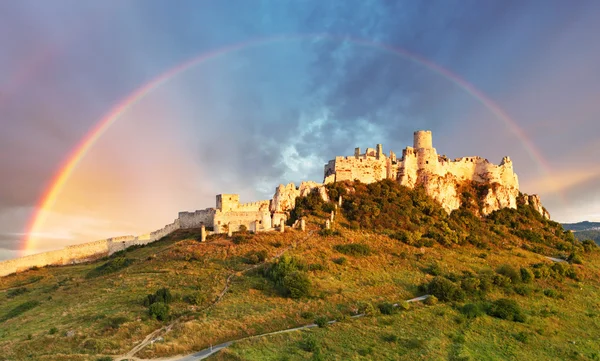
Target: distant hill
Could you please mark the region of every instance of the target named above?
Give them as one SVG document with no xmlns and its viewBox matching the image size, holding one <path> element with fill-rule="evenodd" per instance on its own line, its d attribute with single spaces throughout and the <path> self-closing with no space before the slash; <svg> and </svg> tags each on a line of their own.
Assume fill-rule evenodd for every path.
<svg viewBox="0 0 600 361">
<path fill-rule="evenodd" d="M 562 225 L 565 230 L 571 230 L 575 232 L 590 230 L 600 230 L 600 222 L 596 222 L 582 221 L 583 222 L 573 223 L 563 223 Z"/>
</svg>

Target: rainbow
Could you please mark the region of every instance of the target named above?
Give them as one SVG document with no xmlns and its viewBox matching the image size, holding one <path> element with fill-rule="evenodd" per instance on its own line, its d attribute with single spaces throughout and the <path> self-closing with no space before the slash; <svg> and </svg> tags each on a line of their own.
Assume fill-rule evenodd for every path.
<svg viewBox="0 0 600 361">
<path fill-rule="evenodd" d="M 378 49 L 401 57 L 421 65 L 451 81 L 476 99 L 487 108 L 508 127 L 511 132 L 520 140 L 530 157 L 541 167 L 544 172 L 549 173 L 549 166 L 540 153 L 516 122 L 492 100 L 474 86 L 454 73 L 421 56 L 398 47 L 356 38 L 326 34 L 299 34 L 295 35 L 284 35 L 257 39 L 228 46 L 197 56 L 170 69 L 143 85 L 113 107 L 86 135 L 60 166 L 59 170 L 48 185 L 37 206 L 37 210 L 29 223 L 27 235 L 24 241 L 23 251 L 34 249 L 39 241 L 37 235 L 45 222 L 47 215 L 46 211 L 51 209 L 67 181 L 79 163 L 96 142 L 110 127 L 122 115 L 155 89 L 185 71 L 204 62 L 241 50 L 282 41 L 299 40 L 324 40 L 347 41 L 357 45 Z"/>
</svg>

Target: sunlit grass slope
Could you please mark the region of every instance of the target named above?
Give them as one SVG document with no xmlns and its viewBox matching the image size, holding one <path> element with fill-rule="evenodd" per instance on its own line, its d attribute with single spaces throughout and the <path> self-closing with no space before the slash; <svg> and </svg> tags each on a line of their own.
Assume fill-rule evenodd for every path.
<svg viewBox="0 0 600 361">
<path fill-rule="evenodd" d="M 577 241 L 556 223 L 543 219 L 526 205 L 517 210 L 503 210 L 483 219 L 477 218 L 477 188 L 463 190 L 465 207 L 449 216 L 420 190 L 412 191 L 387 181 L 374 184 L 337 184 L 328 189 L 333 200 L 342 195 L 344 203 L 337 211 L 332 231 L 321 228 L 335 204 L 321 202 L 314 194 L 300 200 L 292 217 L 307 217 L 309 232 L 287 229 L 285 233 L 237 234 L 231 239 L 217 235 L 200 244 L 195 230 L 177 232 L 154 244 L 130 250 L 90 264 L 35 269 L 0 279 L 0 360 L 97 360 L 100 356 L 123 355 L 152 332 L 171 323 L 170 331 L 160 334 L 161 338 L 134 355 L 146 359 L 188 353 L 222 342 L 315 322 L 316 318 L 341 321 L 327 327 L 243 341 L 212 357 L 216 360 L 367 360 L 412 359 L 467 360 L 493 359 L 538 360 L 592 360 L 600 358 L 600 252 L 592 244 Z M 165 322 L 151 317 L 143 299 L 165 287 L 173 296 Z M 436 304 L 414 303 L 407 309 L 385 307 L 425 293 L 434 293 L 439 300 Z M 513 300 L 522 318 L 510 321 L 497 307 L 500 299 Z M 546 257 L 563 257 L 571 262 L 555 263 Z M 365 318 L 348 317 L 365 311 Z M 227 283 L 230 287 L 220 298 Z"/>
</svg>

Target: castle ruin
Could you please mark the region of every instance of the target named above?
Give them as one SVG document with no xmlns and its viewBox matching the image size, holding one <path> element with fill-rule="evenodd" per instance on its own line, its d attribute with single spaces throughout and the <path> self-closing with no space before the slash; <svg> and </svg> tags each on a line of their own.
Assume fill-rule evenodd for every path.
<svg viewBox="0 0 600 361">
<path fill-rule="evenodd" d="M 294 183 L 278 186 L 272 199 L 240 204 L 238 194 L 217 194 L 215 207 L 191 212 L 180 212 L 174 222 L 156 231 L 138 236 L 124 236 L 70 246 L 60 250 L 41 253 L 0 262 L 0 276 L 36 267 L 71 264 L 106 256 L 135 245 L 144 245 L 158 240 L 179 229 L 208 228 L 213 233 L 230 233 L 243 228 L 255 232 L 274 230 L 278 225 L 280 232 L 284 230 L 283 224 L 294 207 L 297 197 L 307 196 L 311 192 L 317 190 L 323 200 L 328 201 L 325 183 L 359 180 L 364 183 L 371 183 L 386 179 L 392 179 L 407 187 L 423 186 L 428 195 L 437 200 L 448 213 L 461 206 L 458 188 L 463 182 L 470 181 L 488 186 L 487 192 L 482 202 L 481 214 L 485 215 L 502 208 L 517 208 L 519 193 L 518 179 L 509 157 L 504 157 L 498 166 L 478 156 L 466 157 L 449 160 L 445 155 L 438 155 L 433 145 L 431 131 L 420 130 L 415 132 L 413 146 L 405 147 L 399 160 L 391 150 L 388 155 L 383 153 L 382 145 L 378 144 L 375 148 L 367 148 L 364 154 L 357 147 L 353 156 L 339 156 L 327 163 L 324 168 L 324 184 L 310 181 L 302 182 L 298 188 Z M 522 204 L 530 204 L 547 219 L 551 217 L 543 207 L 537 195 L 525 196 Z"/>
</svg>

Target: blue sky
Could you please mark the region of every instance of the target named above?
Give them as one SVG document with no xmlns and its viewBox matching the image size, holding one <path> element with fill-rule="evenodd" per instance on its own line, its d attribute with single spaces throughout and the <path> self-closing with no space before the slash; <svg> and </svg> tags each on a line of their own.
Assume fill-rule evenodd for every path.
<svg viewBox="0 0 600 361">
<path fill-rule="evenodd" d="M 505 154 L 513 159 L 523 192 L 539 194 L 554 218 L 559 221 L 600 220 L 600 141 L 600 46 L 598 42 L 600 2 L 594 1 L 248 1 L 25 1 L 0 3 L 0 167 L 4 178 L 0 184 L 0 258 L 16 257 L 29 220 L 51 179 L 82 138 L 116 103 L 164 72 L 195 57 L 235 44 L 273 37 L 279 38 L 222 55 L 178 74 L 135 104 L 108 130 L 78 166 L 55 204 L 39 251 L 114 235 L 147 232 L 170 222 L 179 211 L 213 207 L 215 193 L 239 192 L 245 202 L 270 197 L 279 183 L 322 180 L 323 163 L 334 156 L 352 154 L 354 147 L 372 147 L 378 142 L 398 153 L 411 142 L 413 130 L 432 129 L 437 152 L 453 157 L 480 155 L 498 164 Z M 458 84 L 420 64 L 381 48 L 378 44 L 404 49 L 446 69 L 473 85 L 510 115 L 547 162 L 549 172 L 542 169 L 507 125 Z"/>
</svg>

